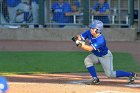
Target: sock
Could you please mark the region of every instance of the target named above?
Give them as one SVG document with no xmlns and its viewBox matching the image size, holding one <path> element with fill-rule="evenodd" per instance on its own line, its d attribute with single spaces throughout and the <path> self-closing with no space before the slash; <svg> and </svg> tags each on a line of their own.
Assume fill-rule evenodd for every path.
<svg viewBox="0 0 140 93">
<path fill-rule="evenodd" d="M 93 78 L 96 77 L 97 79 L 96 71 L 94 66 L 90 66 L 92 67 L 88 67 L 87 69 L 89 73 L 90 73 Z"/>
<path fill-rule="evenodd" d="M 116 73 L 116 77 L 128 77 L 132 75 L 132 73 L 131 72 L 127 72 L 119 70 L 117 70 Z"/>
</svg>

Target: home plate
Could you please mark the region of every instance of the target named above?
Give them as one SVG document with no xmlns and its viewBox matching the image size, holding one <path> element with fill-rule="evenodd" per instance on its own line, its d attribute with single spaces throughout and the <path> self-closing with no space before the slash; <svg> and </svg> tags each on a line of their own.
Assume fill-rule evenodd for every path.
<svg viewBox="0 0 140 93">
<path fill-rule="evenodd" d="M 81 84 L 79 85 L 84 84 L 85 86 L 86 81 L 71 81 L 67 83 L 70 84 Z"/>
<path fill-rule="evenodd" d="M 128 85 L 128 84 L 124 86 L 132 87 L 139 88 L 140 88 L 140 84 L 130 84 Z"/>
</svg>

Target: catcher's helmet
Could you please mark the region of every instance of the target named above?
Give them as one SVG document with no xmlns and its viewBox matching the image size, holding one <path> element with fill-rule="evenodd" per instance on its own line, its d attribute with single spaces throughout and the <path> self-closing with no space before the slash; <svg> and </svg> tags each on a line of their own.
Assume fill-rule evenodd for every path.
<svg viewBox="0 0 140 93">
<path fill-rule="evenodd" d="M 101 31 L 102 33 L 103 28 L 103 24 L 102 21 L 96 20 L 94 20 L 92 24 L 89 26 L 91 30 L 91 28 L 94 28 L 98 30 L 96 31 L 100 33 Z"/>
</svg>

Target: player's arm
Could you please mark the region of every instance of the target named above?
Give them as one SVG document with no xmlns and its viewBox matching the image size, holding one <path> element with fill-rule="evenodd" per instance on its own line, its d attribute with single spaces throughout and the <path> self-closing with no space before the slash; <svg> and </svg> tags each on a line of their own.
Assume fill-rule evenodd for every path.
<svg viewBox="0 0 140 93">
<path fill-rule="evenodd" d="M 86 42 L 82 43 L 81 48 L 87 51 L 91 51 L 90 52 L 94 50 L 95 49 L 91 46 L 85 44 L 85 43 Z"/>
<path fill-rule="evenodd" d="M 106 15 L 110 14 L 110 10 L 107 9 L 106 12 L 100 13 L 102 15 Z"/>
<path fill-rule="evenodd" d="M 87 51 L 91 51 L 89 52 L 93 51 L 94 48 L 92 46 L 88 45 L 83 41 L 79 40 L 77 40 L 75 41 L 77 46 L 82 48 L 83 49 Z"/>
<path fill-rule="evenodd" d="M 93 49 L 93 47 L 88 45 L 84 42 L 83 41 L 80 47 L 85 50 L 88 51 L 92 51 Z M 80 39 L 80 41 L 84 39 L 85 41 L 85 38 L 82 38 L 82 35 L 77 35 L 78 39 L 79 41 Z"/>
<path fill-rule="evenodd" d="M 90 48 L 92 47 L 89 47 L 89 46 L 85 44 L 85 40 L 88 38 L 88 34 L 90 30 L 88 30 L 86 31 L 80 35 L 77 35 L 72 38 L 72 39 L 76 44 L 77 46 L 83 48 L 85 50 L 89 51 L 94 50 Z"/>
<path fill-rule="evenodd" d="M 76 43 L 77 46 L 82 48 L 83 49 L 87 51 L 92 51 L 94 48 L 92 46 L 86 45 L 87 44 L 83 41 L 82 40 L 81 36 L 79 35 L 76 36 L 71 39 Z"/>
</svg>

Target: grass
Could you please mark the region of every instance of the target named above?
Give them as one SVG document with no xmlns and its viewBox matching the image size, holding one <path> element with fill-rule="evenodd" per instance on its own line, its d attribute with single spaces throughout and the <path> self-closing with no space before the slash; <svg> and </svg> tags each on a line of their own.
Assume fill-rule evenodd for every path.
<svg viewBox="0 0 140 93">
<path fill-rule="evenodd" d="M 49 52 L 45 51 L 47 52 L 0 52 L 0 74 L 26 74 L 43 73 L 67 73 L 76 72 L 74 73 L 81 72 L 87 72 L 87 71 L 84 64 L 84 58 L 90 53 L 86 52 Z M 117 52 L 113 53 L 114 57 L 114 67 L 115 71 L 117 69 L 121 70 L 130 71 L 140 72 L 140 67 L 135 61 L 131 55 L 127 53 L 115 53 Z M 102 65 L 96 65 L 96 70 L 102 72 L 103 70 L 101 66 Z"/>
</svg>

